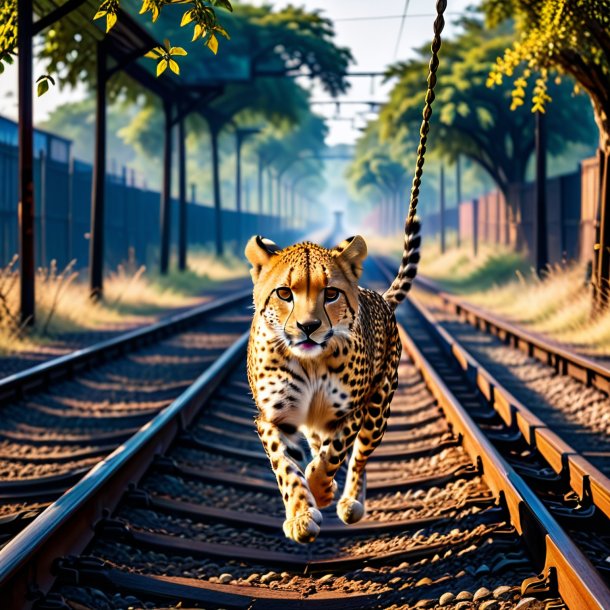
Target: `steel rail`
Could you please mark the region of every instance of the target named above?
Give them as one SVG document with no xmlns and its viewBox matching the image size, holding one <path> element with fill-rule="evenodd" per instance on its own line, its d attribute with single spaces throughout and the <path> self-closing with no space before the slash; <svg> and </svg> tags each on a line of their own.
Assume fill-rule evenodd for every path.
<svg viewBox="0 0 610 610">
<path fill-rule="evenodd" d="M 465 301 L 445 291 L 435 281 L 417 276 L 416 286 L 436 295 L 441 299 L 445 308 L 478 329 L 498 337 L 507 344 L 520 350 L 554 368 L 558 374 L 567 375 L 610 395 L 610 368 L 592 359 L 577 353 L 537 334 L 523 329 L 492 313 Z"/>
<path fill-rule="evenodd" d="M 94 364 L 105 361 L 114 356 L 126 353 L 141 346 L 163 338 L 195 324 L 209 315 L 222 311 L 247 299 L 251 299 L 251 288 L 229 296 L 222 297 L 188 310 L 170 316 L 157 322 L 127 332 L 85 348 L 77 350 L 6 377 L 0 380 L 0 407 L 9 400 L 29 392 L 42 389 L 50 383 L 65 379 Z"/>
<path fill-rule="evenodd" d="M 32 590 L 46 592 L 53 583 L 53 564 L 56 557 L 81 553 L 94 535 L 92 526 L 116 506 L 130 483 L 137 483 L 149 466 L 155 455 L 162 453 L 193 419 L 233 366 L 244 356 L 249 333 L 245 333 L 212 364 L 186 391 L 95 467 L 4 547 L 0 553 L 0 597 L 6 610 L 23 608 L 23 600 L 34 601 Z M 226 306 L 228 301 L 224 299 L 224 304 L 216 304 L 216 308 Z"/>
<path fill-rule="evenodd" d="M 432 315 L 426 307 L 416 301 L 411 302 L 427 322 L 447 354 L 451 355 L 470 380 L 508 427 L 518 429 L 527 445 L 536 450 L 543 456 L 555 473 L 563 477 L 580 498 L 589 498 L 598 509 L 610 519 L 610 479 L 600 471 L 559 436 L 540 418 L 531 412 L 529 408 L 515 397 L 501 382 L 481 365 L 449 332 L 435 324 Z"/>
<path fill-rule="evenodd" d="M 510 516 L 511 522 L 519 533 L 533 556 L 541 559 L 544 573 L 550 576 L 555 572 L 558 591 L 571 610 L 603 610 L 610 607 L 610 591 L 597 571 L 526 483 L 498 452 L 433 368 L 409 334 L 401 327 L 400 331 L 403 346 L 410 356 L 453 427 L 455 433 L 461 435 L 464 448 L 474 461 L 481 464 L 484 479 L 497 496 L 503 499 Z M 386 279 L 391 281 L 393 277 L 381 261 L 373 259 Z M 431 320 L 421 317 L 424 324 L 429 325 Z"/>
<path fill-rule="evenodd" d="M 606 517 L 610 518 L 610 479 L 567 443 L 515 396 L 493 375 L 488 371 L 447 331 L 434 323 L 432 313 L 422 304 L 413 300 L 414 306 L 426 320 L 446 350 L 456 361 L 507 426 L 518 429 L 529 446 L 538 450 L 556 473 L 564 478 L 580 498 L 589 498 Z M 610 371 L 598 363 L 557 346 L 493 316 L 444 292 L 435 284 L 425 280 L 428 289 L 441 297 L 452 311 L 480 330 L 490 332 L 548 365 L 554 366 L 558 374 L 567 375 L 607 393 L 606 387 L 610 376 Z"/>
</svg>

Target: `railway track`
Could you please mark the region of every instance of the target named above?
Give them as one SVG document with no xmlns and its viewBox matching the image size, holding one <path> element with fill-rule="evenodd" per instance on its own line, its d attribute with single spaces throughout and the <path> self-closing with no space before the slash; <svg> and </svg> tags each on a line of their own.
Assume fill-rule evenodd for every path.
<svg viewBox="0 0 610 610">
<path fill-rule="evenodd" d="M 424 282 L 425 289 L 438 297 L 422 308 L 428 316 L 432 315 L 443 331 L 445 341 L 454 344 L 453 351 L 462 354 L 463 367 L 468 368 L 483 392 L 493 400 L 492 390 L 498 395 L 497 408 L 504 420 L 510 425 L 512 411 L 518 417 L 514 421 L 532 442 L 555 453 L 549 457 L 560 468 L 564 464 L 566 477 L 577 480 L 579 491 L 583 489 L 581 466 L 576 459 L 577 455 L 586 460 L 593 486 L 598 489 L 609 487 L 610 465 L 610 427 L 608 423 L 610 370 L 601 363 L 582 356 L 513 325 L 454 296 L 442 292 L 431 282 Z M 561 446 L 557 441 L 558 435 L 568 446 Z M 560 454 L 564 456 L 565 464 L 558 458 Z"/>
<path fill-rule="evenodd" d="M 184 390 L 229 345 L 247 328 L 249 320 L 247 306 L 251 300 L 250 291 L 242 291 L 233 295 L 221 297 L 209 303 L 56 359 L 0 380 L 0 545 L 4 545 L 104 457 L 125 441 Z"/>
<path fill-rule="evenodd" d="M 359 525 L 347 527 L 327 509 L 320 538 L 311 546 L 300 546 L 282 537 L 282 502 L 251 421 L 255 412 L 245 380 L 245 335 L 230 346 L 194 384 L 98 465 L 0 551 L 0 597 L 7 608 L 161 608 L 181 603 L 183 607 L 226 608 L 417 608 L 429 607 L 498 609 L 509 608 L 610 608 L 610 594 L 603 578 L 552 515 L 550 510 L 485 436 L 472 417 L 489 423 L 494 412 L 439 343 L 429 327 L 410 323 L 402 337 L 405 348 L 389 429 L 368 467 L 368 514 Z M 402 317 L 411 321 L 416 313 L 406 309 Z"/>
<path fill-rule="evenodd" d="M 610 453 L 591 451 L 591 434 L 583 435 L 582 426 L 572 422 L 570 426 L 560 415 L 564 391 L 573 401 L 573 394 L 586 392 L 586 381 L 598 391 L 608 373 L 599 364 L 577 355 L 493 318 L 487 320 L 486 313 L 474 308 L 474 312 L 457 298 L 442 294 L 445 305 L 463 316 L 483 333 L 490 331 L 508 344 L 506 351 L 522 350 L 527 357 L 541 359 L 550 370 L 552 382 L 548 390 L 551 397 L 550 404 L 541 404 L 540 395 L 526 390 L 493 359 L 498 352 L 487 353 L 481 346 L 480 332 L 475 336 L 465 335 L 471 340 L 468 348 L 449 331 L 456 326 L 440 322 L 418 299 L 410 299 L 408 313 L 416 323 L 427 329 L 445 361 L 469 381 L 462 403 L 470 410 L 489 440 L 495 445 L 559 522 L 608 585 L 610 580 L 610 481 L 606 475 L 610 467 Z M 387 279 L 392 273 L 382 260 L 375 260 Z M 443 377 L 452 388 L 453 376 L 447 375 Z M 556 428 L 546 422 L 555 423 L 559 417 L 561 425 Z M 512 392 L 513 388 L 526 399 L 521 400 Z M 515 362 L 513 355 L 507 359 L 513 366 Z M 460 396 L 460 387 L 455 387 L 456 396 Z M 603 399 L 607 411 L 608 401 L 606 395 Z"/>
</svg>

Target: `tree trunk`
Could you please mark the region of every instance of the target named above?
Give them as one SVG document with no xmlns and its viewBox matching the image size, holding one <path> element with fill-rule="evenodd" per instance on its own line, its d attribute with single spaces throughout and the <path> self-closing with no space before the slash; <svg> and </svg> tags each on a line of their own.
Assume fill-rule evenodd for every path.
<svg viewBox="0 0 610 610">
<path fill-rule="evenodd" d="M 598 150 L 600 185 L 599 192 L 598 215 L 596 249 L 593 259 L 593 272 L 592 276 L 594 289 L 594 311 L 606 309 L 610 300 L 610 187 L 609 183 L 610 173 L 610 149 L 600 149 Z"/>
<path fill-rule="evenodd" d="M 591 95 L 595 119 L 600 135 L 598 152 L 599 182 L 599 197 L 596 218 L 596 250 L 592 254 L 593 314 L 605 309 L 610 301 L 610 164 L 610 105 L 606 104 L 596 96 Z"/>
</svg>

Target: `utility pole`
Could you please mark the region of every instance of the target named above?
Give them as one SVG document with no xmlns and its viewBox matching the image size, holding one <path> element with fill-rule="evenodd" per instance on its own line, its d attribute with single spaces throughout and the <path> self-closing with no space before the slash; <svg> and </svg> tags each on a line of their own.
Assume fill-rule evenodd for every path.
<svg viewBox="0 0 610 610">
<path fill-rule="evenodd" d="M 236 233 L 237 249 L 239 250 L 241 246 L 241 227 L 242 219 L 241 208 L 242 190 L 241 151 L 244 141 L 248 138 L 260 132 L 261 128 L 257 127 L 243 128 L 238 127 L 235 131 L 236 139 L 236 177 L 235 181 L 236 187 L 236 196 L 235 194 L 237 221 L 236 225 Z M 261 165 L 260 154 L 259 156 L 259 207 L 261 202 L 261 186 L 260 182 L 262 170 Z"/>
<path fill-rule="evenodd" d="M 539 275 L 545 270 L 548 264 L 547 212 L 546 191 L 546 118 L 544 113 L 540 112 L 536 112 L 536 131 L 535 135 L 536 155 L 536 268 Z"/>
<path fill-rule="evenodd" d="M 446 212 L 445 207 L 445 187 L 444 164 L 441 163 L 440 170 L 440 209 L 439 213 L 440 243 L 440 250 L 441 254 L 444 254 L 446 250 L 445 231 L 445 216 Z"/>
<path fill-rule="evenodd" d="M 460 205 L 462 197 L 461 188 L 461 166 L 460 155 L 458 155 L 456 159 L 456 198 L 457 222 L 456 241 L 456 245 L 458 249 L 461 243 L 460 232 Z"/>
<path fill-rule="evenodd" d="M 258 211 L 259 215 L 262 216 L 264 209 L 263 186 L 263 171 L 264 167 L 261 155 L 259 153 L 258 157 L 257 178 L 257 189 Z"/>
<path fill-rule="evenodd" d="M 476 259 L 478 252 L 478 220 L 479 204 L 479 200 L 476 198 L 472 200 L 472 211 L 473 233 L 473 254 Z"/>
<path fill-rule="evenodd" d="M 186 154 L 185 131 L 185 119 L 182 115 L 178 123 L 179 170 L 179 214 L 178 257 L 178 267 L 180 271 L 186 271 L 187 245 L 187 213 L 186 190 Z"/>
<path fill-rule="evenodd" d="M 172 130 L 172 103 L 168 100 L 164 100 L 164 113 L 165 117 L 164 138 L 163 176 L 160 211 L 160 274 L 167 275 L 169 264 L 170 230 L 171 182 Z"/>
<path fill-rule="evenodd" d="M 19 185 L 18 198 L 20 277 L 20 309 L 21 323 L 32 326 L 35 320 L 35 266 L 34 221 L 33 144 L 33 100 L 32 69 L 33 11 L 31 3 L 25 0 L 18 0 L 17 10 L 18 48 L 19 143 Z"/>
<path fill-rule="evenodd" d="M 103 295 L 104 238 L 105 204 L 106 152 L 106 83 L 107 79 L 106 50 L 104 41 L 98 41 L 97 46 L 97 64 L 96 68 L 97 78 L 96 103 L 95 148 L 93 171 L 91 214 L 90 247 L 90 295 L 93 300 L 100 300 Z"/>
<path fill-rule="evenodd" d="M 222 231 L 222 215 L 219 167 L 219 159 L 218 142 L 219 128 L 212 122 L 209 123 L 212 145 L 212 161 L 213 183 L 214 198 L 215 218 L 215 231 L 216 255 L 220 257 L 224 255 L 224 247 Z"/>
</svg>

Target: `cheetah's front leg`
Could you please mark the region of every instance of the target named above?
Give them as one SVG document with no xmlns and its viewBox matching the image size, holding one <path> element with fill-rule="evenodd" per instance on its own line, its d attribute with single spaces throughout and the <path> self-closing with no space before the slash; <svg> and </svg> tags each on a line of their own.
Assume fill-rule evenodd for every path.
<svg viewBox="0 0 610 610">
<path fill-rule="evenodd" d="M 333 501 L 337 487 L 334 477 L 344 461 L 346 456 L 353 444 L 361 424 L 361 410 L 359 409 L 352 414 L 345 417 L 339 422 L 333 424 L 333 430 L 328 432 L 319 450 L 307 467 L 306 472 L 307 482 L 319 508 L 327 506 Z"/>
<path fill-rule="evenodd" d="M 322 516 L 316 507 L 314 498 L 308 487 L 306 480 L 296 461 L 290 454 L 291 449 L 284 433 L 273 423 L 258 417 L 256 421 L 258 433 L 264 448 L 270 460 L 286 510 L 286 519 L 283 526 L 285 535 L 297 542 L 304 543 L 313 542 L 319 533 Z"/>
</svg>

